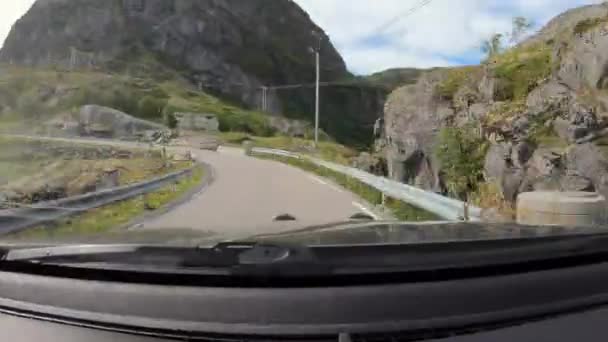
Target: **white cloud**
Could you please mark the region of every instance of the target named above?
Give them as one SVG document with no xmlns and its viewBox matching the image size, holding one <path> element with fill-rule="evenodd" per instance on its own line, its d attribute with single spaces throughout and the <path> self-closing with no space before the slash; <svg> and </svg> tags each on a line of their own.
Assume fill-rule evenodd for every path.
<svg viewBox="0 0 608 342">
<path fill-rule="evenodd" d="M 541 25 L 551 18 L 567 9 L 585 4 L 602 2 L 598 0 L 515 0 L 511 1 L 495 0 L 435 0 L 425 7 L 402 19 L 381 34 L 383 43 L 373 48 L 363 42 L 385 23 L 421 3 L 421 0 L 294 0 L 308 11 L 315 22 L 325 29 L 336 46 L 344 56 L 350 69 L 358 73 L 368 73 L 392 67 L 419 67 L 433 65 L 453 64 L 463 60 L 463 56 L 476 56 L 482 40 L 497 32 L 509 32 L 512 18 L 519 15 L 527 17 Z"/>
<path fill-rule="evenodd" d="M 511 18 L 517 15 L 522 15 L 534 20 L 539 24 L 543 24 L 552 17 L 567 9 L 584 4 L 602 2 L 599 0 L 434 0 L 427 6 L 401 20 L 381 33 L 382 42 L 374 34 L 382 25 L 421 2 L 421 0 L 293 0 L 309 12 L 314 21 L 326 30 L 333 42 L 343 55 L 350 69 L 358 73 L 369 73 L 393 67 L 426 67 L 452 64 L 475 57 L 481 41 L 495 32 L 509 31 Z M 0 0 L 0 41 L 3 42 L 13 23 L 26 12 L 35 0 Z"/>
<path fill-rule="evenodd" d="M 5 39 L 9 33 L 12 26 L 19 18 L 25 14 L 27 10 L 31 7 L 35 0 L 0 0 L 0 42 L 4 42 Z"/>
</svg>

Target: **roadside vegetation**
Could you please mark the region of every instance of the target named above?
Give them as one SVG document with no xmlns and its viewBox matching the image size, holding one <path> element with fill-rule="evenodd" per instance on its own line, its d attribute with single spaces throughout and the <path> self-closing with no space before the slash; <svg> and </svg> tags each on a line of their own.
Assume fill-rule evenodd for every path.
<svg viewBox="0 0 608 342">
<path fill-rule="evenodd" d="M 293 166 L 325 178 L 341 186 L 347 190 L 357 195 L 369 203 L 375 206 L 382 206 L 382 193 L 374 188 L 363 183 L 357 180 L 342 174 L 317 165 L 305 159 L 299 159 L 275 156 L 256 154 L 257 158 L 276 161 Z M 433 221 L 438 219 L 436 216 L 423 210 L 410 205 L 399 200 L 388 197 L 385 200 L 385 205 L 392 216 L 401 221 Z"/>
<path fill-rule="evenodd" d="M 320 158 L 326 160 L 346 165 L 349 165 L 351 160 L 358 155 L 357 151 L 351 148 L 332 141 L 325 134 L 320 142 L 317 149 L 314 148 L 314 143 L 312 136 L 308 139 L 304 138 L 297 138 L 284 136 L 266 137 L 259 137 L 240 132 L 221 133 L 220 138 L 224 143 L 231 145 L 241 145 L 248 141 L 252 143 L 254 147 L 258 147 L 278 149 L 315 156 Z"/>
<path fill-rule="evenodd" d="M 467 200 L 468 194 L 477 192 L 480 184 L 483 180 L 484 161 L 489 144 L 480 137 L 473 127 L 457 128 L 450 127 L 442 129 L 439 136 L 439 140 L 435 152 L 442 166 L 443 177 L 450 194 L 461 199 Z"/>
<path fill-rule="evenodd" d="M 0 101 L 2 105 L 0 117 L 3 129 L 6 123 L 32 122 L 39 125 L 59 115 L 75 115 L 82 105 L 93 104 L 110 107 L 140 118 L 170 125 L 175 125 L 173 114 L 177 112 L 191 112 L 217 115 L 221 131 L 240 131 L 261 136 L 272 136 L 275 132 L 271 127 L 265 114 L 254 111 L 246 110 L 198 90 L 184 80 L 177 78 L 171 78 L 160 80 L 149 78 L 132 76 L 128 74 L 112 74 L 93 71 L 58 71 L 10 66 L 5 66 L 0 77 Z"/>
<path fill-rule="evenodd" d="M 3 241 L 18 241 L 22 240 L 31 241 L 42 240 L 42 241 L 67 238 L 91 237 L 100 234 L 109 233 L 126 228 L 135 220 L 145 214 L 160 210 L 164 207 L 169 205 L 200 185 L 203 179 L 204 173 L 203 168 L 195 168 L 191 176 L 182 179 L 155 192 L 135 198 L 115 203 L 88 211 L 84 214 L 62 219 L 56 222 L 29 229 L 16 233 L 3 236 Z"/>
</svg>

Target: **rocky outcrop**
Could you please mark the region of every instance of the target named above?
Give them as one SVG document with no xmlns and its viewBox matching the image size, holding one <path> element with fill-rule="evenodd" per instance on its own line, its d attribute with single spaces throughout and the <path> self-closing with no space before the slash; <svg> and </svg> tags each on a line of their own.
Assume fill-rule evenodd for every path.
<svg viewBox="0 0 608 342">
<path fill-rule="evenodd" d="M 184 113 L 176 112 L 174 115 L 177 121 L 177 127 L 181 130 L 197 131 L 214 132 L 218 132 L 220 124 L 218 119 L 216 115 L 212 114 L 196 113 Z"/>
<path fill-rule="evenodd" d="M 312 132 L 312 127 L 311 123 L 301 120 L 296 120 L 279 117 L 270 117 L 269 120 L 269 125 L 274 129 L 281 134 L 293 137 L 297 137 L 302 138 L 306 137 L 307 133 Z"/>
<path fill-rule="evenodd" d="M 439 176 L 440 165 L 434 155 L 434 150 L 437 140 L 437 135 L 447 118 L 454 116 L 454 111 L 448 102 L 437 99 L 435 92 L 435 85 L 446 76 L 440 71 L 433 71 L 423 75 L 416 84 L 402 87 L 391 94 L 386 103 L 385 110 L 384 124 L 389 177 L 395 180 L 424 187 L 438 191 L 442 191 L 441 180 Z"/>
<path fill-rule="evenodd" d="M 109 138 L 132 139 L 139 137 L 151 135 L 152 136 L 160 134 L 170 135 L 169 129 L 162 125 L 147 121 L 135 118 L 127 114 L 110 108 L 94 105 L 88 105 L 81 108 L 78 118 L 78 122 L 81 130 L 81 135 L 88 136 L 93 136 Z"/>
<path fill-rule="evenodd" d="M 437 143 L 438 132 L 444 128 L 474 127 L 490 145 L 484 163 L 484 180 L 500 185 L 502 197 L 513 204 L 520 192 L 540 190 L 565 191 L 599 191 L 607 195 L 608 170 L 603 152 L 591 143 L 607 135 L 608 99 L 608 28 L 608 4 L 587 6 L 570 11 L 554 19 L 539 33 L 505 54 L 493 58 L 482 66 L 432 70 L 422 74 L 416 84 L 397 89 L 390 95 L 385 108 L 385 137 L 378 133 L 386 152 L 391 178 L 436 191 L 443 191 L 442 166 L 434 159 L 432 150 Z"/>
<path fill-rule="evenodd" d="M 570 148 L 567 158 L 568 167 L 582 176 L 591 180 L 595 188 L 608 199 L 608 160 L 601 151 L 600 148 L 592 144 L 583 144 L 581 145 L 575 145 Z"/>
</svg>

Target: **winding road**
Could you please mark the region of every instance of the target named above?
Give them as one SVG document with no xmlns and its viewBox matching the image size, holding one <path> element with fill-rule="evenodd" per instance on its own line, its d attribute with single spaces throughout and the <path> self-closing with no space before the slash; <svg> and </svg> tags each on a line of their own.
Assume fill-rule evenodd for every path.
<svg viewBox="0 0 608 342">
<path fill-rule="evenodd" d="M 326 180 L 304 171 L 278 162 L 259 159 L 245 155 L 242 149 L 222 146 L 217 152 L 202 150 L 196 150 L 190 147 L 170 147 L 168 151 L 180 153 L 191 150 L 196 160 L 210 166 L 213 178 L 211 183 L 188 201 L 159 216 L 147 220 L 131 228 L 141 230 L 170 229 L 191 229 L 231 236 L 240 236 L 281 232 L 316 225 L 346 221 L 355 213 L 365 213 L 379 219 L 383 218 L 371 211 L 371 206 L 357 196 Z M 131 142 L 88 139 L 56 138 L 17 136 L 31 139 L 118 146 L 130 148 L 148 146 Z M 275 222 L 273 218 L 283 214 L 289 214 L 298 220 L 290 222 Z"/>
<path fill-rule="evenodd" d="M 223 147 L 218 152 L 204 151 L 195 151 L 197 160 L 212 166 L 214 181 L 209 187 L 188 202 L 161 216 L 145 223 L 141 228 L 148 229 L 178 227 L 206 230 L 229 235 L 236 235 L 254 233 L 270 233 L 308 226 L 344 221 L 354 214 L 364 212 L 373 215 L 368 206 L 356 196 L 325 180 L 301 170 L 278 162 L 263 160 L 245 156 L 242 149 Z M 298 219 L 294 222 L 274 222 L 273 218 L 281 214 L 289 214 Z"/>
</svg>

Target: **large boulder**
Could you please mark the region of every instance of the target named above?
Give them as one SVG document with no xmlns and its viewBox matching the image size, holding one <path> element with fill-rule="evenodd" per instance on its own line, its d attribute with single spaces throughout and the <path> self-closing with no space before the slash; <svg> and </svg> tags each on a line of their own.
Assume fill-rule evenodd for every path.
<svg viewBox="0 0 608 342">
<path fill-rule="evenodd" d="M 565 168 L 565 164 L 564 157 L 560 154 L 553 150 L 549 149 L 537 149 L 530 160 L 529 167 L 529 173 L 533 172 L 537 176 L 548 176 L 560 174 L 564 172 Z"/>
<path fill-rule="evenodd" d="M 506 170 L 511 167 L 511 163 L 509 161 L 511 153 L 511 145 L 504 143 L 502 144 L 495 144 L 490 147 L 486 156 L 484 167 L 485 178 L 488 180 L 499 180 L 505 171 Z"/>
<path fill-rule="evenodd" d="M 170 130 L 163 125 L 139 119 L 131 116 L 127 114 L 111 108 L 95 105 L 86 105 L 81 108 L 78 120 L 83 134 L 89 136 L 99 136 L 109 138 L 135 138 L 146 134 L 146 132 L 153 131 L 164 132 L 170 135 Z"/>
<path fill-rule="evenodd" d="M 455 113 L 449 101 L 444 101 L 438 98 L 435 93 L 437 85 L 446 77 L 446 70 L 435 70 L 422 75 L 415 85 L 410 85 L 399 88 L 390 95 L 386 103 L 384 121 L 387 146 L 387 160 L 389 167 L 389 176 L 395 180 L 411 184 L 418 184 L 427 189 L 435 191 L 443 191 L 439 175 L 440 165 L 434 155 L 434 149 L 437 143 L 437 136 L 444 123 L 454 117 Z"/>
<path fill-rule="evenodd" d="M 553 128 L 556 134 L 561 138 L 571 143 L 584 143 L 598 137 L 600 132 L 602 131 L 603 125 L 599 120 L 594 110 L 577 102 L 572 102 L 569 107 L 567 112 L 563 114 L 563 117 L 556 118 L 553 122 Z"/>
<path fill-rule="evenodd" d="M 188 113 L 178 112 L 174 114 L 177 121 L 177 125 L 180 130 L 200 131 L 211 132 L 218 132 L 220 124 L 218 119 L 216 115 L 207 113 Z"/>
<path fill-rule="evenodd" d="M 608 199 L 608 160 L 600 149 L 600 148 L 593 144 L 588 143 L 588 144 L 573 145 L 568 152 L 567 156 L 568 168 L 582 176 L 591 180 L 596 190 L 603 194 Z"/>
<path fill-rule="evenodd" d="M 527 105 L 528 113 L 532 115 L 536 115 L 551 112 L 561 112 L 566 111 L 572 97 L 572 93 L 567 86 L 555 80 L 551 80 L 534 89 L 528 96 L 526 104 Z"/>
</svg>

